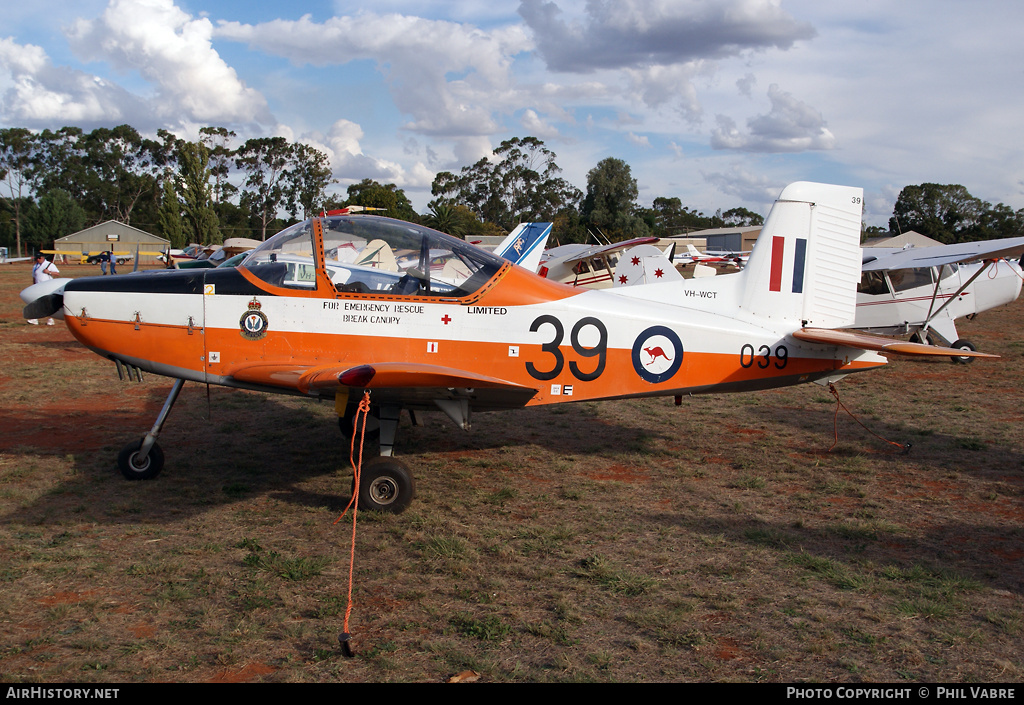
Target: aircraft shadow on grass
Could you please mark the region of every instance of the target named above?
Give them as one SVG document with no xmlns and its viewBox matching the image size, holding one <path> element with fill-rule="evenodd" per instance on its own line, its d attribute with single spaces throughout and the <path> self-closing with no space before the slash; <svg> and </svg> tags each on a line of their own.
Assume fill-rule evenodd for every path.
<svg viewBox="0 0 1024 705">
<path fill-rule="evenodd" d="M 127 503 L 142 504 L 146 522 L 175 521 L 213 506 L 265 495 L 296 505 L 342 510 L 351 497 L 351 442 L 341 434 L 333 408 L 307 400 L 213 388 L 208 402 L 204 385 L 189 385 L 180 396 L 178 414 L 163 430 L 165 442 L 176 451 L 163 474 L 149 481 L 125 482 L 111 453 L 120 441 L 138 434 L 141 417 L 148 418 L 167 393 L 164 384 L 146 390 L 145 411 L 95 408 L 70 411 L 58 417 L 48 410 L 26 407 L 0 410 L 0 452 L 22 463 L 64 458 L 74 469 L 74 479 L 62 481 L 26 506 L 1 516 L 0 522 L 37 522 L 66 515 L 69 506 L 85 507 L 91 521 L 123 523 L 124 515 L 107 510 Z M 503 447 L 538 448 L 538 453 L 553 452 L 558 456 L 587 457 L 587 468 L 616 447 L 615 441 L 596 441 L 585 410 L 536 408 L 480 415 L 473 433 L 453 428 L 441 412 L 429 413 L 421 426 L 412 425 L 407 415 L 400 421 L 404 439 L 395 448 L 401 456 L 431 458 L 435 463 L 456 462 L 456 458 Z M 656 444 L 662 440 L 640 427 L 600 419 L 601 436 L 606 439 L 643 437 Z M 320 493 L 299 486 L 318 477 L 333 478 L 334 483 Z M 364 457 L 371 458 L 376 446 L 368 441 Z M 517 468 L 509 469 L 508 482 L 517 482 Z"/>
</svg>

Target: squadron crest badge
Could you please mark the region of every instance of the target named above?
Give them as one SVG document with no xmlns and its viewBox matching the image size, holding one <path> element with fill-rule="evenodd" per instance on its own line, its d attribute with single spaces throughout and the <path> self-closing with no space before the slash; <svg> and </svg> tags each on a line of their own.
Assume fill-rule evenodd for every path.
<svg viewBox="0 0 1024 705">
<path fill-rule="evenodd" d="M 249 302 L 247 311 L 242 315 L 239 321 L 241 335 L 248 340 L 256 341 L 266 337 L 269 322 L 267 317 L 261 310 L 261 304 L 255 297 Z"/>
</svg>

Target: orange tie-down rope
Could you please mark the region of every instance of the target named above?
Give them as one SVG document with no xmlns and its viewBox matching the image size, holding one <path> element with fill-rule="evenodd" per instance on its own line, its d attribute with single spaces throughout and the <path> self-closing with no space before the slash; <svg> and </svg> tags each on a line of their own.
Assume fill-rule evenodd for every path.
<svg viewBox="0 0 1024 705">
<path fill-rule="evenodd" d="M 866 427 L 840 400 L 837 389 L 833 383 L 829 382 L 829 390 L 836 400 L 837 404 L 834 417 L 834 427 L 835 439 L 833 445 L 829 448 L 828 452 L 832 452 L 838 443 L 838 415 L 840 407 L 852 418 L 866 430 L 877 438 L 899 449 L 904 453 L 910 452 L 911 444 L 901 444 L 887 439 L 875 433 Z"/>
<path fill-rule="evenodd" d="M 344 620 L 343 632 L 338 636 L 344 655 L 351 658 L 353 654 L 350 643 L 349 620 L 352 609 L 352 593 L 356 540 L 356 534 L 358 507 L 358 499 L 360 492 L 360 479 L 363 454 L 363 444 L 365 433 L 366 418 L 370 410 L 370 393 L 366 391 L 358 406 L 355 416 L 350 452 L 350 459 L 354 472 L 354 490 L 349 503 L 338 518 L 332 523 L 335 525 L 342 520 L 350 507 L 352 511 L 352 526 L 348 583 L 347 605 Z M 356 456 L 356 429 L 359 429 L 358 460 Z"/>
</svg>

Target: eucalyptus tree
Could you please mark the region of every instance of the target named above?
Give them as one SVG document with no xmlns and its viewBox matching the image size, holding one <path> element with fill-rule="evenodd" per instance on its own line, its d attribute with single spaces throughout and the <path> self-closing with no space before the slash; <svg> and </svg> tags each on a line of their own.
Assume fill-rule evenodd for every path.
<svg viewBox="0 0 1024 705">
<path fill-rule="evenodd" d="M 245 173 L 245 181 L 241 196 L 241 205 L 252 213 L 259 225 L 261 239 L 265 240 L 268 226 L 277 216 L 277 211 L 286 204 L 287 172 L 294 148 L 284 137 L 250 138 L 237 151 L 235 157 L 235 166 Z"/>
<path fill-rule="evenodd" d="M 463 167 L 458 175 L 448 172 L 439 172 L 432 185 L 432 194 L 437 198 L 429 205 L 464 205 L 473 211 L 483 221 L 493 223 L 507 230 L 524 221 L 553 221 L 560 212 L 577 206 L 582 195 L 580 191 L 558 175 L 561 171 L 555 161 L 556 155 L 536 137 L 517 138 L 504 141 L 493 152 L 494 159 L 482 158 L 471 166 Z"/>
<path fill-rule="evenodd" d="M 0 202 L 12 212 L 12 217 L 17 253 L 22 254 L 23 205 L 32 191 L 38 144 L 36 136 L 25 128 L 0 128 L 0 178 L 3 187 L 0 191 Z"/>
<path fill-rule="evenodd" d="M 200 129 L 200 141 L 207 149 L 209 153 L 209 168 L 213 181 L 213 203 L 222 203 L 232 196 L 237 190 L 228 180 L 235 152 L 231 146 L 236 137 L 236 133 L 223 127 L 208 126 Z"/>
<path fill-rule="evenodd" d="M 293 146 L 290 157 L 290 167 L 287 173 L 286 197 L 288 204 L 288 211 L 294 218 L 301 209 L 302 219 L 312 217 L 323 208 L 327 198 L 326 187 L 335 182 L 327 155 L 312 146 L 302 143 L 298 143 Z"/>
</svg>

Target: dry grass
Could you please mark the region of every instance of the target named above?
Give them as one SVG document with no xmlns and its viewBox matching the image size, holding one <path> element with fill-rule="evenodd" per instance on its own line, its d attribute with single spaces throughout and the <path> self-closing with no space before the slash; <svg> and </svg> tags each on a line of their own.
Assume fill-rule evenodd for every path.
<svg viewBox="0 0 1024 705">
<path fill-rule="evenodd" d="M 402 426 L 399 451 L 416 471 L 419 495 L 402 516 L 360 514 L 351 633 L 356 657 L 344 658 L 337 644 L 345 616 L 349 527 L 332 523 L 349 498 L 350 474 L 331 405 L 187 384 L 161 438 L 169 462 L 155 482 L 126 483 L 114 467 L 119 448 L 148 429 L 169 388 L 169 380 L 150 376 L 143 385 L 118 382 L 112 366 L 76 344 L 65 329 L 24 326 L 16 293 L 28 280 L 27 268 L 0 267 L 0 548 L 0 678 L 7 682 L 256 681 L 440 681 L 471 668 L 488 681 L 761 681 L 1014 682 L 1024 677 L 1024 543 L 1024 447 L 1021 440 L 1024 305 L 1020 302 L 962 324 L 962 334 L 1005 359 L 959 367 L 944 361 L 903 361 L 838 385 L 844 404 L 876 434 L 914 447 L 903 455 L 840 415 L 838 444 L 832 452 L 834 399 L 817 384 L 758 394 L 690 398 L 678 409 L 668 399 L 579 405 L 477 416 L 472 435 L 457 430 L 440 414 L 427 414 L 426 427 Z"/>
</svg>

